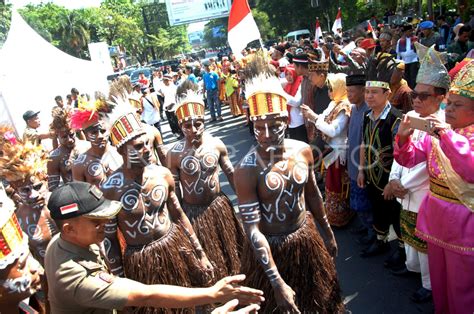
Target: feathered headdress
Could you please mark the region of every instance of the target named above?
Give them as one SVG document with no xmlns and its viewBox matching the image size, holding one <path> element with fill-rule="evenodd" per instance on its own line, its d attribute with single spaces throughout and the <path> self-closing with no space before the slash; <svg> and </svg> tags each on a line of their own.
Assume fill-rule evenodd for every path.
<svg viewBox="0 0 474 314">
<path fill-rule="evenodd" d="M 177 101 L 178 105 L 176 108 L 176 115 L 179 123 L 186 121 L 193 118 L 199 118 L 204 119 L 205 113 L 205 108 L 203 99 L 203 95 L 197 90 L 197 85 L 188 80 L 181 84 L 185 86 L 180 86 L 178 99 Z"/>
<path fill-rule="evenodd" d="M 109 120 L 111 123 L 110 137 L 113 145 L 118 148 L 136 136 L 143 134 L 145 131 L 136 113 L 137 109 L 134 103 L 134 98 L 131 93 L 132 90 L 130 81 L 127 76 L 122 76 L 116 81 L 110 84 L 109 101 L 114 104 L 114 108 L 109 116 Z M 139 99 L 135 101 L 139 103 Z"/>
<path fill-rule="evenodd" d="M 391 54 L 385 53 L 379 53 L 376 58 L 372 58 L 369 62 L 368 66 L 367 75 L 366 87 L 378 87 L 386 89 L 390 89 L 390 82 L 392 75 L 394 71 L 397 67 L 397 63 L 395 59 Z"/>
<path fill-rule="evenodd" d="M 71 117 L 73 113 L 71 109 L 69 108 L 63 108 L 57 107 L 52 110 L 52 117 L 53 119 L 50 125 L 50 129 L 55 130 L 67 130 L 71 128 Z"/>
<path fill-rule="evenodd" d="M 258 118 L 265 119 L 269 115 L 288 116 L 286 94 L 282 87 L 279 79 L 269 65 L 264 56 L 258 53 L 247 66 L 244 71 L 246 79 L 245 84 L 245 94 L 249 104 L 250 115 L 254 121 Z"/>
<path fill-rule="evenodd" d="M 24 143 L 18 140 L 12 141 L 11 140 L 4 142 L 2 148 L 2 155 L 0 158 L 0 177 L 5 179 L 10 182 L 19 181 L 23 181 L 29 178 L 33 178 L 35 177 L 41 180 L 46 178 L 47 174 L 46 167 L 48 159 L 48 155 L 41 145 L 35 145 L 29 142 Z M 5 138 L 6 134 L 0 134 L 0 137 Z"/>
<path fill-rule="evenodd" d="M 18 141 L 14 128 L 11 125 L 7 124 L 0 124 L 0 155 L 4 144 L 8 143 L 12 145 L 16 145 Z"/>
<path fill-rule="evenodd" d="M 79 97 L 78 102 L 78 108 L 74 112 L 71 117 L 71 128 L 78 130 L 83 130 L 97 123 L 101 117 L 101 116 L 109 112 L 109 108 L 105 99 L 101 94 L 96 94 L 97 98 L 96 96 L 93 100 L 89 100 L 84 97 Z"/>
</svg>

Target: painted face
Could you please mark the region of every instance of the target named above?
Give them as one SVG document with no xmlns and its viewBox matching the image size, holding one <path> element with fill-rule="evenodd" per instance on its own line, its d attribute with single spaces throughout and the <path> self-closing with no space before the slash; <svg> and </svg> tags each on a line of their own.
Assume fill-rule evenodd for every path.
<svg viewBox="0 0 474 314">
<path fill-rule="evenodd" d="M 451 125 L 453 129 L 459 128 L 463 128 L 470 125 L 474 124 L 474 100 L 458 95 L 450 93 L 448 98 L 447 105 L 445 111 L 445 121 Z"/>
<path fill-rule="evenodd" d="M 389 95 L 390 94 L 388 90 L 378 87 L 366 87 L 365 90 L 365 100 L 367 104 L 371 109 L 378 108 L 385 105 L 387 102 Z"/>
<path fill-rule="evenodd" d="M 124 164 L 128 167 L 141 167 L 146 166 L 150 164 L 152 155 L 151 152 L 151 144 L 149 139 L 146 134 L 144 134 L 126 143 L 124 149 L 125 149 Z"/>
<path fill-rule="evenodd" d="M 28 250 L 17 259 L 17 260 L 4 270 L 0 270 L 0 296 L 5 303 L 18 303 L 32 295 L 41 287 L 40 277 L 44 272 L 44 271 L 40 264 L 33 258 Z"/>
<path fill-rule="evenodd" d="M 106 147 L 109 134 L 104 125 L 103 122 L 100 122 L 95 125 L 90 127 L 84 132 L 87 140 L 91 143 L 91 145 L 95 147 L 102 148 L 102 149 Z"/>
<path fill-rule="evenodd" d="M 287 123 L 282 119 L 276 119 L 268 118 L 266 119 L 260 119 L 254 122 L 254 131 L 256 139 L 260 147 L 264 148 L 266 151 L 274 147 L 283 145 Z"/>
<path fill-rule="evenodd" d="M 58 131 L 58 135 L 57 137 L 60 144 L 62 146 L 66 147 L 70 149 L 74 148 L 75 144 L 75 133 L 73 130 L 69 129 L 63 129 Z"/>
<path fill-rule="evenodd" d="M 23 181 L 15 181 L 11 182 L 12 187 L 14 188 L 20 197 L 23 203 L 34 208 L 43 208 L 46 202 L 46 198 L 48 191 L 46 182 L 36 177 L 30 177 Z"/>
<path fill-rule="evenodd" d="M 181 125 L 181 129 L 187 141 L 191 143 L 199 143 L 202 139 L 202 138 L 204 131 L 204 121 L 201 119 L 192 119 L 188 121 L 184 121 Z"/>
</svg>

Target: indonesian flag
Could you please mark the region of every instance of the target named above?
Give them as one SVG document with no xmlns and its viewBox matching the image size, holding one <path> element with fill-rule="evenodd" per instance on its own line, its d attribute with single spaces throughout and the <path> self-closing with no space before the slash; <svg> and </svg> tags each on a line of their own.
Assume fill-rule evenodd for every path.
<svg viewBox="0 0 474 314">
<path fill-rule="evenodd" d="M 337 34 L 341 35 L 342 28 L 342 17 L 341 10 L 342 9 L 338 8 L 338 12 L 336 18 L 332 27 L 332 31 L 335 35 Z M 338 31 L 339 28 L 341 31 Z"/>
<path fill-rule="evenodd" d="M 319 19 L 317 17 L 316 21 L 315 32 L 315 43 L 316 47 L 318 46 L 320 42 L 323 43 L 324 43 L 324 41 L 322 31 L 320 25 Z"/>
<path fill-rule="evenodd" d="M 256 23 L 253 17 L 247 0 L 234 0 L 230 12 L 228 27 L 228 39 L 229 45 L 233 52 L 238 57 L 242 57 L 241 51 L 246 48 L 248 43 L 254 40 L 260 39 L 260 33 Z"/>
<path fill-rule="evenodd" d="M 370 22 L 370 20 L 368 20 L 368 25 L 367 30 L 369 33 L 370 31 L 374 40 L 377 40 L 377 36 Z"/>
</svg>

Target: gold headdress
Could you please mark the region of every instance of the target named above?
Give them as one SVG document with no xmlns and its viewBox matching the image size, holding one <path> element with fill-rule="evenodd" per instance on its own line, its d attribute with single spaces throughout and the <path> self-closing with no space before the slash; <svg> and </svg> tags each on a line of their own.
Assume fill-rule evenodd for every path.
<svg viewBox="0 0 474 314">
<path fill-rule="evenodd" d="M 178 99 L 177 101 L 178 105 L 176 108 L 176 115 L 179 123 L 182 123 L 183 121 L 187 121 L 193 118 L 204 119 L 205 113 L 205 108 L 202 94 L 198 92 L 198 86 L 192 82 L 187 80 L 178 87 L 177 91 Z"/>
<path fill-rule="evenodd" d="M 6 193 L 2 185 L 0 183 L 0 269 L 4 269 L 16 261 L 22 254 L 28 250 L 28 237 L 23 232 L 18 222 L 15 212 L 15 206 L 13 201 L 7 197 Z"/>
<path fill-rule="evenodd" d="M 40 145 L 35 145 L 29 142 L 23 143 L 18 140 L 14 142 L 11 141 L 5 142 L 2 148 L 2 155 L 0 158 L 0 177 L 5 179 L 10 182 L 19 181 L 23 181 L 29 178 L 33 182 L 37 179 L 41 180 L 46 178 L 47 174 L 46 169 L 48 158 L 47 154 Z M 4 133 L 0 135 L 4 138 Z"/>
<path fill-rule="evenodd" d="M 113 101 L 114 105 L 114 109 L 109 116 L 109 119 L 111 123 L 110 136 L 113 145 L 119 148 L 128 141 L 137 136 L 146 133 L 137 115 L 137 107 L 134 101 L 138 102 L 141 105 L 140 101 L 133 98 L 131 92 L 131 84 L 129 78 L 126 76 L 121 76 L 118 80 L 110 85 L 109 100 Z"/>
<path fill-rule="evenodd" d="M 451 84 L 450 93 L 459 95 L 470 99 L 474 99 L 474 59 L 470 59 L 459 71 L 454 78 Z"/>
<path fill-rule="evenodd" d="M 329 69 L 329 60 L 326 60 L 324 56 L 326 56 L 321 48 L 316 48 L 316 51 L 318 51 L 319 57 L 317 55 L 310 53 L 308 55 L 308 72 L 313 72 L 328 73 Z"/>
<path fill-rule="evenodd" d="M 252 61 L 248 65 L 245 69 L 246 76 L 245 87 L 245 94 L 249 105 L 250 115 L 253 120 L 264 119 L 269 115 L 284 116 L 288 116 L 286 95 L 277 76 L 270 68 L 264 57 L 260 55 L 256 55 Z"/>
</svg>

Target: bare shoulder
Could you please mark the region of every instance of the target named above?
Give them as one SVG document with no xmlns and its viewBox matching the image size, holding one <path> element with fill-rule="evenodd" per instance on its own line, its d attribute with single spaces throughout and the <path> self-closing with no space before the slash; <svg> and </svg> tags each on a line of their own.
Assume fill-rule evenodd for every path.
<svg viewBox="0 0 474 314">
<path fill-rule="evenodd" d="M 57 147 L 57 148 L 53 150 L 49 153 L 49 157 L 51 161 L 53 161 L 59 158 L 60 154 L 61 150 L 60 152 L 60 147 Z"/>
<path fill-rule="evenodd" d="M 125 178 L 124 173 L 123 173 L 121 168 L 112 173 L 107 179 L 100 187 L 106 197 L 111 197 L 116 191 L 124 186 L 125 182 Z"/>
<path fill-rule="evenodd" d="M 284 142 L 285 150 L 290 153 L 290 154 L 295 156 L 298 155 L 302 155 L 306 157 L 312 156 L 312 151 L 310 145 L 304 142 L 296 140 L 290 139 L 285 139 Z"/>
<path fill-rule="evenodd" d="M 169 150 L 168 154 L 172 155 L 173 154 L 178 154 L 183 152 L 185 147 L 185 143 L 184 139 L 183 139 L 174 144 L 172 148 Z"/>
<path fill-rule="evenodd" d="M 257 167 L 258 158 L 258 154 L 255 148 L 252 148 L 237 164 L 235 167 L 235 171 L 237 174 L 237 171 L 242 172 L 251 171 L 255 171 Z"/>
</svg>

